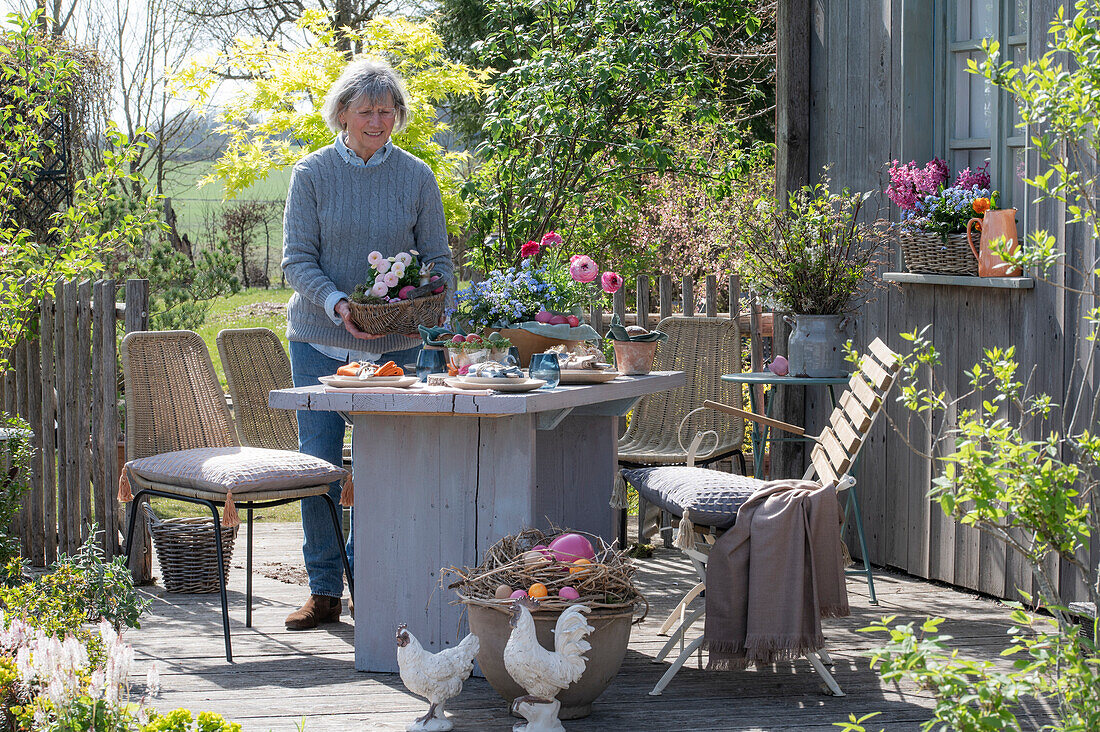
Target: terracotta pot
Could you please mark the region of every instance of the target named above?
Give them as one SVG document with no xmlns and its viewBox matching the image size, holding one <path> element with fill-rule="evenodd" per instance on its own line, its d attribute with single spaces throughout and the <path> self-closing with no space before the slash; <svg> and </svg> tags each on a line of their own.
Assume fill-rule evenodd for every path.
<svg viewBox="0 0 1100 732">
<path fill-rule="evenodd" d="M 588 660 L 582 677 L 557 696 L 562 705 L 559 715 L 560 719 L 575 719 L 590 715 L 593 703 L 617 675 L 627 650 L 633 613 L 632 609 L 618 610 L 592 610 L 586 617 L 594 630 L 587 638 L 593 647 L 585 654 Z M 507 701 L 510 710 L 512 700 L 526 692 L 510 677 L 504 666 L 503 653 L 512 629 L 509 624 L 510 613 L 507 609 L 466 603 L 470 630 L 479 638 L 480 648 L 477 660 L 483 674 L 496 691 Z M 541 611 L 533 614 L 538 642 L 546 649 L 554 648 L 553 629 L 561 612 Z"/>
<path fill-rule="evenodd" d="M 520 367 L 528 368 L 532 354 L 544 352 L 551 347 L 557 345 L 566 345 L 571 349 L 580 343 L 580 341 L 555 339 L 535 334 L 523 329 L 514 328 L 492 329 L 485 333 L 498 332 L 507 339 L 518 349 L 520 356 Z"/>
<path fill-rule="evenodd" d="M 650 373 L 654 360 L 659 341 L 642 342 L 638 341 L 612 341 L 615 354 L 616 369 L 620 372 L 627 375 L 642 375 Z"/>
</svg>

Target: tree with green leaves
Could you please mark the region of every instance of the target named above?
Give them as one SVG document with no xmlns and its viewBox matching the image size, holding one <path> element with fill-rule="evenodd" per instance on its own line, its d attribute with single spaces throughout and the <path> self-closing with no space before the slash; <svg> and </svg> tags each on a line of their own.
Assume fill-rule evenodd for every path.
<svg viewBox="0 0 1100 732">
<path fill-rule="evenodd" d="M 481 166 L 465 192 L 477 202 L 476 230 L 489 237 L 486 244 L 472 246 L 471 263 L 484 269 L 514 263 L 520 245 L 553 228 L 568 236 L 573 224 L 562 216 L 568 211 L 595 213 L 591 226 L 601 232 L 619 208 L 631 206 L 645 176 L 673 172 L 719 183 L 737 175 L 739 162 L 717 169 L 712 160 L 671 142 L 675 132 L 704 126 L 732 149 L 748 147 L 745 128 L 732 121 L 734 110 L 720 102 L 722 80 L 713 76 L 707 56 L 717 35 L 745 29 L 756 20 L 751 2 L 709 2 L 679 3 L 668 0 L 595 0 L 587 4 L 570 0 L 488 0 L 489 26 L 495 30 L 480 47 L 483 64 L 511 63 L 494 78 L 485 107 L 484 139 L 477 151 Z"/>
<path fill-rule="evenodd" d="M 436 107 L 450 96 L 479 94 L 481 87 L 477 73 L 444 57 L 441 40 L 429 23 L 400 18 L 373 18 L 358 30 L 334 27 L 322 13 L 308 10 L 298 21 L 298 29 L 313 40 L 307 47 L 289 50 L 258 38 L 238 38 L 226 54 L 217 58 L 197 58 L 176 73 L 174 84 L 202 110 L 208 103 L 222 75 L 247 79 L 234 99 L 220 112 L 221 131 L 229 136 L 229 144 L 204 182 L 222 181 L 228 198 L 276 170 L 291 166 L 301 157 L 332 142 L 333 134 L 322 119 L 321 106 L 328 90 L 348 61 L 343 44 L 348 38 L 368 56 L 385 58 L 405 80 L 410 99 L 411 122 L 404 131 L 393 136 L 396 144 L 430 165 L 441 190 L 448 226 L 453 233 L 461 230 L 468 218 L 468 209 L 458 195 L 467 163 L 467 155 L 445 150 L 435 138 L 448 128 L 436 115 Z"/>
<path fill-rule="evenodd" d="M 101 212 L 120 199 L 118 191 L 135 178 L 126 171 L 145 145 L 144 139 L 128 139 L 111 126 L 106 134 L 102 168 L 75 182 L 71 204 L 50 216 L 44 229 L 33 230 L 24 216 L 30 203 L 30 190 L 57 152 L 57 142 L 46 133 L 48 120 L 63 113 L 81 66 L 53 37 L 41 36 L 36 27 L 40 11 L 28 17 L 9 16 L 8 27 L 0 33 L 0 149 L 0 367 L 6 364 L 16 343 L 27 334 L 34 322 L 39 300 L 51 292 L 58 279 L 87 276 L 102 270 L 101 253 L 130 246 L 141 239 L 156 222 L 156 198 L 145 198 L 108 224 Z"/>
</svg>

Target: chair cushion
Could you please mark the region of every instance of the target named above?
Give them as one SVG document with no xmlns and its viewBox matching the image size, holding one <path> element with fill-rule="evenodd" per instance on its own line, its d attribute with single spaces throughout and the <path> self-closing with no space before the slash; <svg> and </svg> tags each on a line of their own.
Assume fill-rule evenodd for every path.
<svg viewBox="0 0 1100 732">
<path fill-rule="evenodd" d="M 635 488 L 643 499 L 678 517 L 686 517 L 695 524 L 723 529 L 733 526 L 739 508 L 757 490 L 765 484 L 763 480 L 704 468 L 677 466 L 663 466 L 650 468 L 628 469 L 622 471 L 623 478 Z"/>
<path fill-rule="evenodd" d="M 126 465 L 133 474 L 148 481 L 219 493 L 231 491 L 235 494 L 297 488 L 320 485 L 344 478 L 348 472 L 323 460 L 299 452 L 249 447 L 205 447 L 165 453 L 130 461 Z"/>
</svg>

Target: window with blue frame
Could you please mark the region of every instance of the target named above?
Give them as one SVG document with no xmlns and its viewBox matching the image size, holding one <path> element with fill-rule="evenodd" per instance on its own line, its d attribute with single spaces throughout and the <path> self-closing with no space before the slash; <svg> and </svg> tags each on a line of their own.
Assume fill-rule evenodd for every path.
<svg viewBox="0 0 1100 732">
<path fill-rule="evenodd" d="M 1000 192 L 998 207 L 1015 207 L 1019 209 L 1018 220 L 1022 225 L 1027 194 L 1024 182 L 1027 138 L 1018 126 L 1019 115 L 1012 97 L 1003 91 L 992 88 L 984 78 L 968 72 L 968 60 L 979 62 L 983 59 L 982 43 L 985 38 L 998 41 L 1003 57 L 1019 63 L 1026 58 L 1030 0 L 947 0 L 941 4 L 941 19 L 944 24 L 945 53 L 943 59 L 944 93 L 939 147 L 954 173 L 970 166 L 972 170 L 988 164 L 993 188 Z"/>
</svg>

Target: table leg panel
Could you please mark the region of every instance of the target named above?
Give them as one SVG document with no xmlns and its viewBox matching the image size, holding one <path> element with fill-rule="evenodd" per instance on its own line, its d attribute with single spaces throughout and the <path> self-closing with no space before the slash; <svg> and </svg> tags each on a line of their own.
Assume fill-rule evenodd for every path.
<svg viewBox="0 0 1100 732">
<path fill-rule="evenodd" d="M 455 565 L 475 566 L 481 553 L 494 541 L 532 522 L 531 503 L 534 457 L 533 419 L 527 415 L 505 418 L 437 418 L 356 414 L 353 438 L 353 453 L 356 489 L 355 574 L 357 591 L 355 641 L 357 670 L 396 671 L 395 628 L 405 622 L 424 647 L 434 652 L 458 643 L 468 630 L 460 607 L 450 605 L 454 591 L 439 588 L 439 568 Z"/>
<path fill-rule="evenodd" d="M 537 526 L 548 529 L 552 522 L 560 527 L 583 531 L 598 535 L 610 544 L 617 536 L 614 513 L 608 503 L 612 488 L 617 462 L 617 417 L 601 416 L 568 416 L 553 430 L 537 432 L 537 479 L 534 508 Z"/>
</svg>

